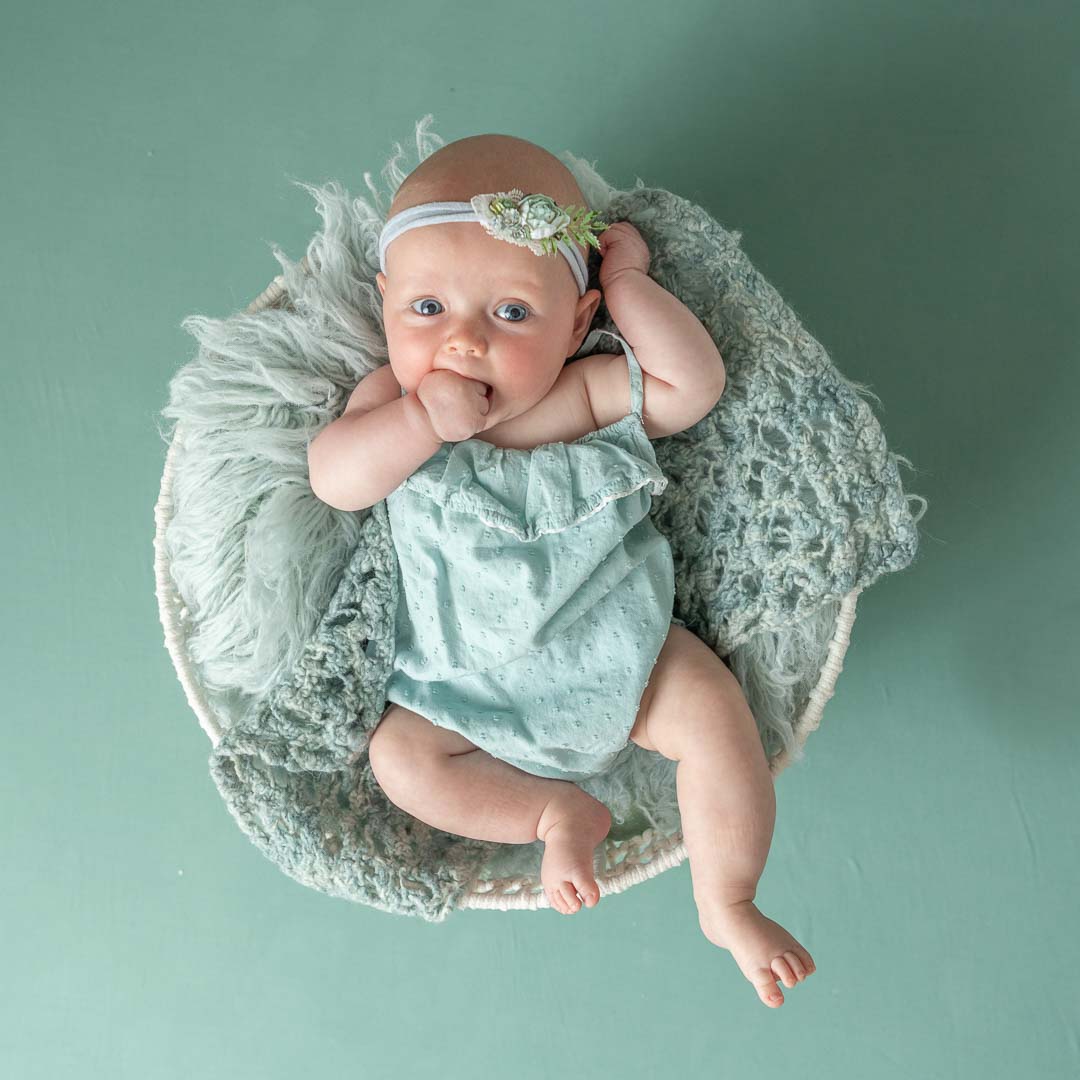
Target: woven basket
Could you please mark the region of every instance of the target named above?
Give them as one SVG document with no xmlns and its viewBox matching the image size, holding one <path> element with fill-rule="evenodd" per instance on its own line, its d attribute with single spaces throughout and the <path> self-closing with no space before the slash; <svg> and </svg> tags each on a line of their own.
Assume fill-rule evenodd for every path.
<svg viewBox="0 0 1080 1080">
<path fill-rule="evenodd" d="M 172 517 L 172 468 L 175 447 L 184 440 L 181 424 L 176 429 L 165 462 L 155 513 L 155 570 L 156 592 L 165 644 L 189 704 L 215 747 L 223 734 L 201 690 L 185 645 L 189 615 L 170 575 L 164 542 L 165 532 Z M 681 864 L 688 856 L 680 831 L 669 836 L 651 828 L 627 839 L 606 838 L 598 848 L 597 882 L 601 896 L 618 893 Z M 795 746 L 801 747 L 810 733 L 818 727 L 826 704 L 833 695 L 850 639 L 859 588 L 843 596 L 836 618 L 834 631 L 818 681 L 801 715 L 793 723 Z M 460 897 L 458 908 L 533 910 L 550 906 L 539 880 L 535 876 L 498 878 L 480 876 L 474 879 Z M 289 308 L 281 274 L 245 309 L 250 315 L 271 307 Z M 774 778 L 791 762 L 791 752 L 781 751 L 769 759 L 769 767 Z M 306 274 L 312 272 L 306 255 L 299 264 Z"/>
</svg>

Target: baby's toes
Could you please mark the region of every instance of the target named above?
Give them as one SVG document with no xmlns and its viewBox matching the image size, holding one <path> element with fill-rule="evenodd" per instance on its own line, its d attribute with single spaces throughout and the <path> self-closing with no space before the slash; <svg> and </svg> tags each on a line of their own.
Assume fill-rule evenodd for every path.
<svg viewBox="0 0 1080 1080">
<path fill-rule="evenodd" d="M 565 902 L 560 891 L 557 887 L 547 890 L 547 895 L 550 906 L 562 914 L 568 914 Z"/>
<path fill-rule="evenodd" d="M 771 971 L 764 969 L 759 969 L 754 980 L 752 980 L 762 1002 L 771 1007 L 778 1007 L 784 1003 L 783 993 L 776 984 L 776 977 Z"/>
<path fill-rule="evenodd" d="M 598 903 L 600 896 L 599 889 L 596 884 L 586 883 L 577 887 L 577 891 L 584 903 L 588 907 L 593 907 Z"/>
<path fill-rule="evenodd" d="M 775 957 L 772 961 L 770 967 L 777 977 L 782 980 L 785 986 L 789 988 L 795 986 L 798 981 L 785 957 L 792 955 L 788 953 L 783 955 Z"/>
<path fill-rule="evenodd" d="M 787 961 L 791 971 L 799 982 L 806 978 L 809 973 L 808 967 L 797 952 L 791 951 L 784 953 L 784 957 Z"/>
<path fill-rule="evenodd" d="M 563 881 L 560 891 L 570 913 L 577 912 L 581 906 L 581 901 L 579 900 L 577 892 L 573 883 L 569 881 Z"/>
</svg>

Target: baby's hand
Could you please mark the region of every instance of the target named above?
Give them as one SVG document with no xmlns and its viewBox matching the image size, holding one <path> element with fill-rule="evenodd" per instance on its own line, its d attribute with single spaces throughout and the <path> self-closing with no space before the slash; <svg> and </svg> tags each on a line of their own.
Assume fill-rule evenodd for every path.
<svg viewBox="0 0 1080 1080">
<path fill-rule="evenodd" d="M 624 271 L 638 269 L 647 273 L 650 261 L 650 251 L 644 239 L 633 225 L 625 221 L 619 221 L 606 228 L 598 237 L 602 258 L 602 262 L 598 272 L 599 281 L 602 289 L 606 289 L 614 279 Z"/>
<path fill-rule="evenodd" d="M 445 441 L 455 442 L 468 439 L 487 426 L 484 422 L 490 408 L 490 402 L 487 396 L 488 385 L 483 382 L 461 376 L 447 369 L 436 369 L 428 373 L 417 386 L 416 395 L 424 407 L 437 437 Z"/>
</svg>

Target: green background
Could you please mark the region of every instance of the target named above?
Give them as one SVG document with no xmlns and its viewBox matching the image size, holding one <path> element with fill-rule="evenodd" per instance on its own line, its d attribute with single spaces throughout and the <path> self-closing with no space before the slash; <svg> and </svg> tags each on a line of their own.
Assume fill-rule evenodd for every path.
<svg viewBox="0 0 1080 1080">
<path fill-rule="evenodd" d="M 568 3 L 263 3 L 4 4 L 0 72 L 3 565 L 0 948 L 0 1076 L 93 1078 L 540 1077 L 1066 1078 L 1080 1076 L 1077 665 L 1078 395 L 1080 9 L 1071 4 L 798 2 Z M 615 186 L 662 186 L 700 203 L 730 230 L 848 376 L 872 387 L 890 447 L 915 462 L 904 486 L 930 500 L 917 562 L 862 595 L 844 671 L 805 761 L 779 777 L 776 833 L 757 902 L 810 948 L 819 970 L 773 1011 L 697 926 L 687 863 L 579 914 L 466 911 L 437 926 L 324 896 L 281 874 L 235 827 L 206 772 L 209 743 L 188 706 L 163 643 L 153 584 L 153 514 L 165 453 L 156 425 L 172 374 L 195 353 L 179 321 L 192 312 L 222 317 L 247 305 L 279 271 L 270 244 L 299 260 L 320 223 L 310 196 L 290 182 L 338 180 L 356 196 L 428 111 L 443 140 L 501 131 L 586 157 Z"/>
</svg>

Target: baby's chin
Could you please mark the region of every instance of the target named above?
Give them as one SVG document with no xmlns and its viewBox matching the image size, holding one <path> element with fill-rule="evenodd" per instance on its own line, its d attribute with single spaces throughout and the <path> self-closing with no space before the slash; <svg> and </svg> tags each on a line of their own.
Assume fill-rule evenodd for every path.
<svg viewBox="0 0 1080 1080">
<path fill-rule="evenodd" d="M 512 401 L 508 400 L 506 396 L 493 387 L 489 387 L 488 400 L 488 417 L 498 413 L 500 422 L 517 413 Z"/>
<path fill-rule="evenodd" d="M 493 387 L 488 397 L 489 405 L 487 417 L 496 416 L 496 421 L 486 430 L 490 430 L 511 419 L 526 412 L 537 403 L 515 398 L 510 400 L 504 393 Z"/>
</svg>

